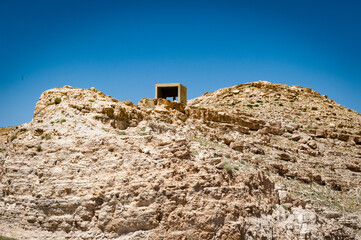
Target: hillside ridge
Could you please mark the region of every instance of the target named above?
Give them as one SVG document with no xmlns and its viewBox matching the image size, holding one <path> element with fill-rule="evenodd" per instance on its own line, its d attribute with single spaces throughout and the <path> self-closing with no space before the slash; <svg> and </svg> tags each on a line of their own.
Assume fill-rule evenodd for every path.
<svg viewBox="0 0 361 240">
<path fill-rule="evenodd" d="M 0 203 L 0 235 L 23 239 L 35 238 L 46 239 L 190 239 L 360 239 L 361 231 L 361 114 L 340 105 L 311 89 L 259 81 L 217 90 L 188 101 L 187 106 L 164 99 L 143 99 L 136 105 L 129 101 L 119 101 L 95 89 L 78 89 L 68 86 L 48 90 L 43 93 L 36 105 L 32 121 L 18 126 L 8 134 L 6 142 L 1 146 L 0 159 L 1 198 Z"/>
</svg>

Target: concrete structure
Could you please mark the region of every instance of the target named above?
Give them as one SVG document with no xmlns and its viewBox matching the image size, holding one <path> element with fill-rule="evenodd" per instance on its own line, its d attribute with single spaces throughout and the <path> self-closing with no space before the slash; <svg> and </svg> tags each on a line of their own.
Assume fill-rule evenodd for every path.
<svg viewBox="0 0 361 240">
<path fill-rule="evenodd" d="M 183 84 L 177 83 L 168 83 L 166 84 L 156 84 L 155 87 L 155 98 L 162 98 L 173 97 L 173 101 L 175 101 L 177 97 L 178 98 L 177 101 L 182 103 L 186 105 L 187 103 L 187 88 L 182 85 Z"/>
</svg>

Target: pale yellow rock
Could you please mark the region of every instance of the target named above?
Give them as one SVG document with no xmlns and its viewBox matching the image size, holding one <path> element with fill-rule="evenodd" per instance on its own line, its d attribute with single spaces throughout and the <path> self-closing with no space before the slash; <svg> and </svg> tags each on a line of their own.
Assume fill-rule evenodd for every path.
<svg viewBox="0 0 361 240">
<path fill-rule="evenodd" d="M 164 99 L 142 99 L 137 106 L 129 101 L 118 101 L 95 89 L 77 89 L 69 86 L 45 91 L 36 105 L 33 120 L 8 132 L 0 153 L 0 234 L 18 239 L 302 239 L 353 239 L 359 237 L 361 208 L 359 187 L 361 183 L 360 160 L 361 119 L 360 114 L 343 107 L 310 89 L 260 81 L 218 90 L 188 101 L 187 106 Z"/>
</svg>

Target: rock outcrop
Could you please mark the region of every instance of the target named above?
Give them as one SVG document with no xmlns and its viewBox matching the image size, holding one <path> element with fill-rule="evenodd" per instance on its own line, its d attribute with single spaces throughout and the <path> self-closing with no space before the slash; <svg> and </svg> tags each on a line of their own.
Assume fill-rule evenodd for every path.
<svg viewBox="0 0 361 240">
<path fill-rule="evenodd" d="M 0 234 L 19 239 L 265 239 L 351 239 L 360 238 L 361 192 L 359 188 L 361 184 L 361 115 L 340 105 L 310 89 L 262 82 L 256 82 L 218 90 L 189 101 L 187 106 L 164 99 L 142 99 L 137 106 L 129 101 L 118 101 L 95 89 L 77 89 L 67 86 L 44 92 L 37 103 L 32 121 L 17 127 L 9 133 L 6 143 L 1 146 L 0 159 Z"/>
</svg>

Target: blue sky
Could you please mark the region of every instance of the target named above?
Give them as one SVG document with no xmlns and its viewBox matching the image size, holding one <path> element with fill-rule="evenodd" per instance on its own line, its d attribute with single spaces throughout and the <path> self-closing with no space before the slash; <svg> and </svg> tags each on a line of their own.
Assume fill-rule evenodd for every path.
<svg viewBox="0 0 361 240">
<path fill-rule="evenodd" d="M 66 85 L 82 88 L 94 87 L 120 100 L 130 100 L 136 103 L 143 97 L 154 97 L 154 83 L 180 82 L 188 88 L 188 97 L 193 98 L 207 92 L 242 83 L 260 80 L 309 87 L 345 106 L 361 113 L 361 1 L 308 1 L 257 1 L 220 1 L 172 1 L 52 0 L 0 0 L 0 106 L 1 112 L 0 127 L 16 125 L 30 121 L 37 101 L 44 90 Z"/>
</svg>

